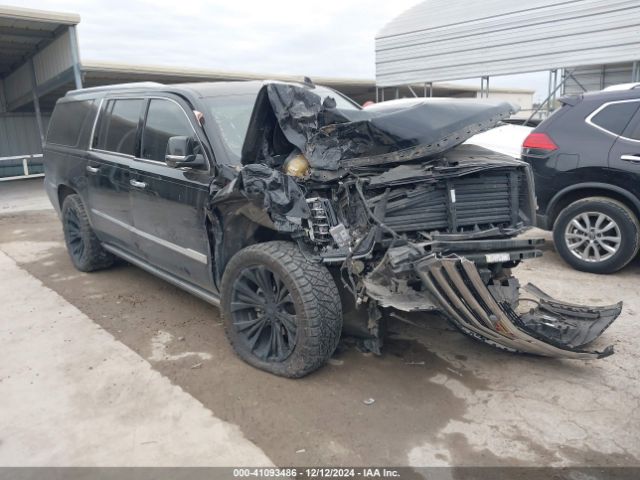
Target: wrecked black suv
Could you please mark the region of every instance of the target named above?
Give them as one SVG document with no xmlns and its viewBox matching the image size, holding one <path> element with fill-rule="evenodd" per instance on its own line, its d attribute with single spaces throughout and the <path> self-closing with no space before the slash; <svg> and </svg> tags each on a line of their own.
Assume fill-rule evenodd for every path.
<svg viewBox="0 0 640 480">
<path fill-rule="evenodd" d="M 298 84 L 271 81 L 174 85 L 136 84 L 73 91 L 57 102 L 49 127 L 45 150 L 46 189 L 61 217 L 67 247 L 74 265 L 83 272 L 109 267 L 117 256 L 221 307 L 226 333 L 236 351 L 247 363 L 282 376 L 298 377 L 317 369 L 331 356 L 343 331 L 359 336 L 362 347 L 379 354 L 386 325 L 395 312 L 440 311 L 462 331 L 478 340 L 509 351 L 570 358 L 595 358 L 613 353 L 611 347 L 596 352 L 582 347 L 600 335 L 621 312 L 621 306 L 587 307 L 557 301 L 532 285 L 521 287 L 510 271 L 525 259 L 539 256 L 541 240 L 515 238 L 532 224 L 535 211 L 531 174 L 527 164 L 463 142 L 474 134 L 494 127 L 517 110 L 512 104 L 438 100 L 383 103 L 364 110 L 335 91 L 306 82 Z"/>
</svg>

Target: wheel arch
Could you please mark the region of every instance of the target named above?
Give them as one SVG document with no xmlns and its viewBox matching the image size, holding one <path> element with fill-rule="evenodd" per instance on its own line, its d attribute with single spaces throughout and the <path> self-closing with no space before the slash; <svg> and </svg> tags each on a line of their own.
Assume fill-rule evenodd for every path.
<svg viewBox="0 0 640 480">
<path fill-rule="evenodd" d="M 551 200 L 547 209 L 550 229 L 553 229 L 558 216 L 563 209 L 575 201 L 592 196 L 607 197 L 619 201 L 632 210 L 636 217 L 640 218 L 640 200 L 627 190 L 618 186 L 605 183 L 595 182 L 587 182 L 570 186 L 556 193 Z"/>
<path fill-rule="evenodd" d="M 292 236 L 277 231 L 259 223 L 236 211 L 221 211 L 216 209 L 207 213 L 206 225 L 211 251 L 215 286 L 220 287 L 223 273 L 227 265 L 233 256 L 244 248 L 254 244 L 280 240 L 293 242 Z"/>
<path fill-rule="evenodd" d="M 59 184 L 57 190 L 57 195 L 60 211 L 62 211 L 62 206 L 65 198 L 70 195 L 79 193 L 76 190 L 69 186 L 65 184 Z"/>
</svg>

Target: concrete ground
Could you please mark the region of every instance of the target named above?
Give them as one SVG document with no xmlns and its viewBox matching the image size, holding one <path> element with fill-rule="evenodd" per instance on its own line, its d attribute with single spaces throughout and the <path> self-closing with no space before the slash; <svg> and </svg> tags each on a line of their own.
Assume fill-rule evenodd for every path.
<svg viewBox="0 0 640 480">
<path fill-rule="evenodd" d="M 640 370 L 638 314 L 639 260 L 612 277 L 591 275 L 570 270 L 548 245 L 543 258 L 530 261 L 515 270 L 522 282 L 531 281 L 560 299 L 602 305 L 624 300 L 624 312 L 597 343 L 615 345 L 616 354 L 603 360 L 569 361 L 503 353 L 461 335 L 436 316 L 413 316 L 422 326 L 395 325 L 381 357 L 364 354 L 345 342 L 325 368 L 301 380 L 287 380 L 258 371 L 238 360 L 227 343 L 215 308 L 126 263 L 100 273 L 84 274 L 74 270 L 66 254 L 59 222 L 41 190 L 41 179 L 0 184 L 0 399 L 0 465 L 149 465 L 159 461 L 164 465 L 269 464 L 284 465 L 410 465 L 414 466 L 471 465 L 640 466 Z"/>
</svg>

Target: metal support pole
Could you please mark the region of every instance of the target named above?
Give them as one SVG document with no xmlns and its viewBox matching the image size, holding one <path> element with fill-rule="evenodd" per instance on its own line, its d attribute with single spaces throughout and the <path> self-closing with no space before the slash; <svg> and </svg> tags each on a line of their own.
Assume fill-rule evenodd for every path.
<svg viewBox="0 0 640 480">
<path fill-rule="evenodd" d="M 38 90 L 37 83 L 33 58 L 30 58 L 29 60 L 30 74 L 31 72 L 32 95 L 37 125 L 39 133 L 41 140 L 41 145 L 44 145 L 44 131 L 41 114 L 39 100 Z"/>
<path fill-rule="evenodd" d="M 433 82 L 428 82 L 429 90 L 429 97 L 433 97 Z"/>
<path fill-rule="evenodd" d="M 375 102 L 378 103 L 379 101 L 379 90 L 377 86 L 375 88 Z"/>
<path fill-rule="evenodd" d="M 385 100 L 384 91 L 384 87 L 380 89 L 381 99 L 382 102 L 386 101 Z"/>
<path fill-rule="evenodd" d="M 396 86 L 395 93 L 395 98 L 398 99 L 400 98 L 399 88 L 397 87 Z"/>
<path fill-rule="evenodd" d="M 632 75 L 631 82 L 639 82 L 640 80 L 640 62 L 636 61 L 635 60 L 632 64 Z"/>
<path fill-rule="evenodd" d="M 78 47 L 77 37 L 76 30 L 75 26 L 70 26 L 68 30 L 69 31 L 70 45 L 71 52 L 72 56 L 74 76 L 75 88 L 80 90 L 82 87 L 82 80 Z"/>
<path fill-rule="evenodd" d="M 423 86 L 423 97 L 427 98 L 427 83 L 425 82 Z"/>
<path fill-rule="evenodd" d="M 557 97 L 557 94 L 558 88 L 556 88 L 558 85 L 558 70 L 554 68 L 553 73 L 553 79 L 554 91 L 552 101 L 552 112 L 555 108 L 556 101 Z"/>
<path fill-rule="evenodd" d="M 563 83 L 565 83 L 568 78 L 570 78 L 581 88 L 583 92 L 587 92 L 587 90 L 582 84 L 572 73 L 565 70 L 563 76 Z M 563 94 L 565 89 L 566 85 L 563 85 Z"/>
<path fill-rule="evenodd" d="M 482 76 L 481 79 L 481 83 L 480 98 L 488 98 L 489 96 L 489 76 Z"/>
<path fill-rule="evenodd" d="M 414 90 L 411 85 L 408 85 L 408 88 L 409 90 L 415 98 L 418 98 L 418 96 Z"/>
<path fill-rule="evenodd" d="M 546 103 L 547 106 L 553 94 L 562 86 L 565 80 L 573 75 L 573 71 L 568 72 L 567 76 L 563 82 L 555 87 L 554 92 L 550 92 L 546 99 L 533 111 L 529 117 L 523 124 L 525 126 L 542 110 Z M 548 105 L 547 108 L 548 110 Z"/>
<path fill-rule="evenodd" d="M 550 102 L 552 95 L 552 72 L 553 71 L 549 70 L 548 79 L 548 95 L 546 101 L 546 116 L 547 118 L 550 114 Z"/>
</svg>

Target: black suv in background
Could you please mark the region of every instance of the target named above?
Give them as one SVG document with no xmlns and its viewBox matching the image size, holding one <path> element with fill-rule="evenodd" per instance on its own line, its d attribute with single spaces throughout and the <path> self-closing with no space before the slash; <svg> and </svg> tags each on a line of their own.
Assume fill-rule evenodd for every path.
<svg viewBox="0 0 640 480">
<path fill-rule="evenodd" d="M 538 207 L 537 224 L 540 228 L 553 231 L 556 249 L 565 261 L 578 270 L 595 273 L 612 273 L 625 267 L 636 255 L 640 246 L 640 97 L 640 84 L 628 84 L 597 92 L 561 98 L 562 107 L 534 130 L 523 143 L 522 158 L 531 165 L 534 174 Z"/>
</svg>

